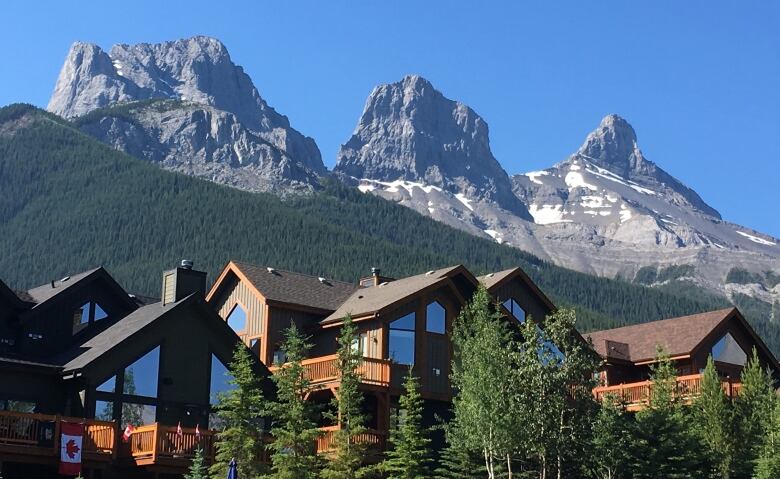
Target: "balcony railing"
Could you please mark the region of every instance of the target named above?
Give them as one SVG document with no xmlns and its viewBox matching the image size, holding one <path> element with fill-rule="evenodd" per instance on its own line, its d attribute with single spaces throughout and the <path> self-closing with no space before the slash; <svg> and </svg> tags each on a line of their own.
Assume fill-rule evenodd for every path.
<svg viewBox="0 0 780 479">
<path fill-rule="evenodd" d="M 330 355 L 306 359 L 300 362 L 306 370 L 307 378 L 314 385 L 320 385 L 332 382 L 336 382 L 340 379 L 337 365 L 338 355 Z M 384 387 L 390 387 L 390 381 L 391 361 L 380 359 L 363 357 L 357 369 L 358 374 L 361 376 L 361 383 Z M 279 366 L 273 366 L 270 371 L 276 371 Z"/>
<path fill-rule="evenodd" d="M 84 423 L 84 434 L 82 446 L 82 456 L 85 461 L 110 461 L 115 454 L 115 444 L 116 424 L 111 422 L 84 419 L 53 415 L 7 411 L 0 411 L 0 450 L 4 453 L 31 456 L 47 457 L 53 460 L 58 460 L 60 455 L 60 421 L 79 423 Z"/>
<path fill-rule="evenodd" d="M 608 396 L 613 395 L 624 403 L 629 411 L 641 409 L 647 405 L 652 394 L 652 382 L 648 380 L 639 382 L 609 386 L 596 387 L 593 391 L 594 396 L 598 401 L 602 401 Z M 676 389 L 675 393 L 684 403 L 688 403 L 701 393 L 702 374 L 696 374 L 677 377 Z M 737 396 L 741 387 L 741 382 L 729 379 L 722 379 L 722 387 L 727 397 L 732 398 Z"/>
<path fill-rule="evenodd" d="M 177 467 L 188 467 L 198 448 L 202 449 L 205 461 L 209 464 L 213 462 L 215 453 L 215 436 L 213 431 L 204 430 L 198 435 L 193 428 L 182 428 L 182 435 L 178 434 L 177 427 L 154 424 L 137 427 L 123 451 L 137 465 L 163 465 Z"/>
<path fill-rule="evenodd" d="M 384 451 L 386 444 L 386 434 L 380 431 L 374 430 L 368 430 L 352 439 L 356 443 L 367 445 L 370 451 L 379 452 Z M 322 435 L 318 438 L 316 443 L 317 453 L 326 453 L 335 448 L 335 433 L 339 430 L 339 426 L 330 426 L 320 428 Z"/>
</svg>

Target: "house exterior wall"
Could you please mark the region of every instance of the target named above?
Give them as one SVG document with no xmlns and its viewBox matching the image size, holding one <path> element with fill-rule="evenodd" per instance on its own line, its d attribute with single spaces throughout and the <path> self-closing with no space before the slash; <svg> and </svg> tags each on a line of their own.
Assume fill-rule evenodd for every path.
<svg viewBox="0 0 780 479">
<path fill-rule="evenodd" d="M 234 275 L 227 280 L 222 292 L 213 304 L 219 315 L 225 320 L 238 303 L 245 309 L 247 316 L 247 326 L 242 338 L 247 344 L 253 339 L 264 336 L 265 321 L 265 310 L 264 303 L 250 287 L 243 282 L 238 280 Z"/>
</svg>

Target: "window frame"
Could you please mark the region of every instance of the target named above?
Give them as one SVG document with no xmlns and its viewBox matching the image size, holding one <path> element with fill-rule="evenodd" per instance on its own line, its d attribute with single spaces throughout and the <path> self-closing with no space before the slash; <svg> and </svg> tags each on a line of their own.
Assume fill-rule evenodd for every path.
<svg viewBox="0 0 780 479">
<path fill-rule="evenodd" d="M 447 334 L 448 310 L 438 299 L 434 299 L 427 304 L 425 310 L 426 314 L 426 318 L 425 332 L 432 334 L 445 335 Z M 442 322 L 442 332 L 431 330 L 430 325 L 430 316 L 429 312 L 431 307 L 435 305 L 438 305 L 443 313 Z"/>
<path fill-rule="evenodd" d="M 416 361 L 417 325 L 417 312 L 413 310 L 409 312 L 401 315 L 392 320 L 388 321 L 387 325 L 388 331 L 388 338 L 387 359 L 392 361 L 395 364 L 407 366 L 414 365 Z M 412 355 L 411 362 L 399 362 L 392 357 L 393 348 L 392 347 L 392 343 L 393 331 L 408 332 L 412 332 L 411 344 L 412 346 L 411 351 Z M 412 317 L 413 327 L 412 329 L 399 327 L 392 327 L 393 323 L 399 322 L 400 320 L 405 319 L 410 316 Z"/>
</svg>

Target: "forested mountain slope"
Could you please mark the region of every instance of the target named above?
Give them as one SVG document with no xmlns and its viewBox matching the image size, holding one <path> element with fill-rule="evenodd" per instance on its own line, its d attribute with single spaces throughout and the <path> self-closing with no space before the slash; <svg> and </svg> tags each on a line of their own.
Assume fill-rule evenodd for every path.
<svg viewBox="0 0 780 479">
<path fill-rule="evenodd" d="M 167 171 L 114 150 L 84 134 L 59 117 L 26 105 L 13 105 L 0 110 L 0 278 L 13 287 L 27 287 L 102 264 L 126 287 L 141 294 L 159 294 L 159 274 L 182 258 L 195 259 L 197 267 L 208 271 L 211 279 L 230 258 L 350 281 L 368 274 L 371 266 L 380 266 L 385 274 L 402 276 L 460 262 L 479 273 L 519 266 L 523 267 L 557 303 L 577 305 L 583 330 L 610 327 L 722 307 L 725 303 L 692 286 L 688 290 L 678 287 L 665 291 L 579 273 L 546 263 L 524 252 L 449 227 L 396 204 L 332 183 L 319 194 L 282 200 L 272 195 L 245 192 Z M 748 310 L 747 314 L 774 351 L 780 344 L 779 328 Z"/>
</svg>

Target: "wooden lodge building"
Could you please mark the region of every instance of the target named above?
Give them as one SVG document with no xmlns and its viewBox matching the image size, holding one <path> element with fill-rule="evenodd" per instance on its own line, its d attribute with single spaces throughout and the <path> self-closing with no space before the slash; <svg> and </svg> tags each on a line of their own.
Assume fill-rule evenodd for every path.
<svg viewBox="0 0 780 479">
<path fill-rule="evenodd" d="M 678 374 L 677 387 L 678 393 L 689 399 L 695 396 L 700 387 L 701 375 L 709 356 L 713 357 L 717 371 L 722 378 L 724 390 L 729 397 L 733 397 L 739 393 L 741 372 L 755 348 L 762 365 L 771 369 L 777 375 L 780 371 L 780 365 L 775 357 L 735 307 L 721 310 L 589 333 L 594 349 L 600 354 L 604 361 L 599 373 L 600 385 L 593 391 L 598 400 L 609 394 L 614 394 L 623 399 L 630 410 L 640 409 L 646 403 L 650 390 L 650 366 L 656 362 L 657 346 L 661 346 L 674 363 Z"/>
<path fill-rule="evenodd" d="M 60 454 L 60 421 L 83 423 L 82 468 L 84 478 L 182 477 L 197 447 L 203 448 L 206 454 L 213 455 L 213 433 L 207 429 L 215 393 L 226 389 L 226 366 L 231 359 L 238 338 L 205 301 L 206 274 L 191 269 L 191 262 L 163 274 L 162 302 L 128 294 L 102 267 L 53 281 L 27 291 L 13 291 L 0 281 L 0 475 L 3 479 L 56 477 Z M 127 443 L 121 437 L 126 423 L 137 427 Z M 258 361 L 257 374 L 269 374 Z"/>
<path fill-rule="evenodd" d="M 12 290 L 0 281 L 0 473 L 4 479 L 57 477 L 60 420 L 84 423 L 83 461 L 86 479 L 182 477 L 197 446 L 213 458 L 214 436 L 209 420 L 216 393 L 226 389 L 226 367 L 239 340 L 257 357 L 257 374 L 263 376 L 270 394 L 273 386 L 267 378 L 286 359 L 280 347 L 285 329 L 293 322 L 309 336 L 313 345 L 304 363 L 313 385 L 308 399 L 326 406 L 338 392 L 339 378 L 336 369 L 337 335 L 345 317 L 350 314 L 359 331 L 358 347 L 364 358 L 360 368 L 363 405 L 369 424 L 365 440 L 378 451 L 385 448 L 392 417 L 397 413 L 402 380 L 411 365 L 420 382 L 426 426 L 435 426 L 438 417 L 448 417 L 452 393 L 449 381 L 452 348 L 448 335 L 453 321 L 482 282 L 514 325 L 531 317 L 544 319 L 556 307 L 519 267 L 478 277 L 459 265 L 394 280 L 376 269 L 355 284 L 233 261 L 227 264 L 206 293 L 206 274 L 192 269 L 192 262 L 182 262 L 182 266 L 162 274 L 161 301 L 128 294 L 102 267 L 23 291 Z M 739 313 L 733 309 L 591 333 L 595 350 L 603 356 L 602 385 L 593 392 L 598 399 L 609 393 L 622 394 L 636 410 L 648 391 L 648 367 L 655 359 L 655 344 L 663 344 L 677 364 L 682 383 L 691 382 L 712 352 L 725 381 L 737 391 L 736 377 L 754 345 L 766 364 L 780 371 L 776 360 Z M 317 451 L 328 452 L 338 425 L 322 421 Z M 129 422 L 138 426 L 128 442 L 122 441 L 122 431 Z M 441 433 L 433 430 L 433 445 L 438 448 L 444 442 Z"/>
<path fill-rule="evenodd" d="M 286 360 L 280 348 L 283 332 L 292 322 L 312 338 L 313 347 L 305 363 L 314 387 L 309 399 L 326 406 L 337 392 L 339 381 L 336 371 L 337 336 L 344 317 L 350 315 L 358 328 L 359 337 L 358 346 L 364 357 L 361 369 L 365 413 L 369 419 L 367 440 L 380 449 L 384 448 L 392 417 L 396 412 L 403 379 L 412 364 L 421 386 L 421 394 L 425 401 L 425 422 L 430 428 L 436 424 L 436 417 L 447 417 L 452 394 L 449 379 L 452 352 L 448 334 L 454 319 L 482 281 L 498 301 L 504 303 L 507 315 L 513 315 L 522 322 L 526 317 L 543 318 L 554 309 L 553 304 L 519 267 L 477 278 L 463 266 L 454 266 L 399 279 L 382 276 L 378 268 L 355 284 L 231 261 L 224 269 L 207 295 L 207 301 L 226 321 L 267 366 L 272 368 Z M 336 425 L 323 423 L 324 434 L 318 442 L 318 450 L 325 451 L 329 448 Z M 434 432 L 433 446 L 441 446 L 444 440 L 440 432 Z"/>
</svg>

